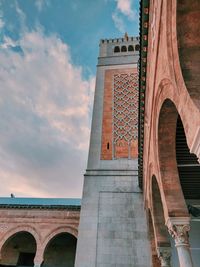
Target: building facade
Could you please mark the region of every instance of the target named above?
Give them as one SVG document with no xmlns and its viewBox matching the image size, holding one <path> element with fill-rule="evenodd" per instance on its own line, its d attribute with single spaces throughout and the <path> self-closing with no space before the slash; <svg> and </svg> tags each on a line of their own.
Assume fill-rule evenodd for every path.
<svg viewBox="0 0 200 267">
<path fill-rule="evenodd" d="M 141 4 L 140 36 L 141 42 L 140 62 L 139 139 L 139 177 L 140 185 L 143 190 L 145 208 L 147 212 L 151 244 L 152 266 L 179 266 L 183 267 L 200 266 L 200 220 L 192 215 L 198 216 L 198 208 L 200 204 L 200 167 L 199 163 L 200 157 L 200 92 L 199 88 L 200 80 L 200 37 L 199 33 L 200 23 L 200 2 L 196 0 L 189 1 L 185 0 L 179 1 L 171 0 L 167 1 L 153 0 L 149 1 L 143 0 Z"/>
<path fill-rule="evenodd" d="M 5 267 L 23 266 L 46 267 L 62 267 L 67 266 L 72 267 L 74 266 L 80 211 L 80 199 L 54 199 L 20 198 L 0 198 L 0 266 Z"/>
</svg>

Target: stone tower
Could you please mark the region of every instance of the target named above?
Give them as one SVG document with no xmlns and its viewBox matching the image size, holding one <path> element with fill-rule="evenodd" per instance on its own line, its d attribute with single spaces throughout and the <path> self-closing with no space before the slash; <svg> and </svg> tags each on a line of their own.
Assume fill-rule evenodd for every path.
<svg viewBox="0 0 200 267">
<path fill-rule="evenodd" d="M 77 249 L 75 267 L 149 267 L 149 244 L 147 234 L 147 230 L 145 213 L 143 207 L 143 199 L 141 191 L 138 185 L 138 160 L 137 156 L 138 146 L 138 74 L 137 65 L 139 57 L 139 41 L 137 37 L 128 37 L 126 33 L 124 38 L 104 40 L 100 40 L 100 49 L 97 68 L 96 85 L 89 153 L 87 170 L 85 175 Z"/>
</svg>

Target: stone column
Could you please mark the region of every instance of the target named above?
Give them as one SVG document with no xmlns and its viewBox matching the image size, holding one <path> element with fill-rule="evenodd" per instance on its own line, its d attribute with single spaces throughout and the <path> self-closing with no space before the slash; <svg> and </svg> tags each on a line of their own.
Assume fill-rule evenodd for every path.
<svg viewBox="0 0 200 267">
<path fill-rule="evenodd" d="M 180 266 L 181 267 L 193 267 L 193 265 L 190 248 L 189 239 L 189 235 L 188 233 L 190 229 L 189 220 L 189 218 L 169 218 L 167 222 L 168 231 L 175 241 L 175 245 L 177 249 Z"/>
<path fill-rule="evenodd" d="M 161 263 L 161 267 L 171 267 L 171 248 L 169 247 L 158 247 L 157 250 L 158 257 Z"/>
</svg>

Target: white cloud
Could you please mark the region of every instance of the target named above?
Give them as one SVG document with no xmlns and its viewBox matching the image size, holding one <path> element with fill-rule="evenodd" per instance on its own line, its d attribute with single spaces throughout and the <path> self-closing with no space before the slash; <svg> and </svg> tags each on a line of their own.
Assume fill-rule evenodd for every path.
<svg viewBox="0 0 200 267">
<path fill-rule="evenodd" d="M 4 194 L 15 193 L 36 196 L 80 196 L 81 192 L 82 178 L 82 174 L 84 170 L 88 146 L 90 123 L 90 119 L 89 115 L 93 96 L 95 79 L 92 77 L 86 81 L 83 77 L 81 67 L 74 66 L 71 59 L 69 46 L 61 41 L 56 35 L 46 36 L 39 30 L 32 32 L 25 32 L 21 37 L 17 44 L 20 48 L 20 52 L 13 49 L 15 44 L 10 38 L 6 38 L 0 53 L 0 90 L 1 94 L 0 107 L 0 168 L 2 172 L 0 176 L 6 184 L 0 194 Z M 23 185 L 20 190 L 16 185 Z"/>
<path fill-rule="evenodd" d="M 125 31 L 125 25 L 123 19 L 119 16 L 118 12 L 114 12 L 112 15 L 112 18 L 116 27 L 120 32 L 124 33 Z"/>
<path fill-rule="evenodd" d="M 124 17 L 125 17 L 130 21 L 137 21 L 139 17 L 136 9 L 134 9 L 134 0 L 115 0 L 116 4 L 117 3 L 115 11 L 112 14 L 112 18 L 116 27 L 120 32 L 124 33 L 125 31 L 125 26 Z"/>
<path fill-rule="evenodd" d="M 4 36 L 3 38 L 3 42 L 0 44 L 0 48 L 4 48 L 4 49 L 12 47 L 16 47 L 17 46 L 17 42 L 13 40 L 9 37 L 8 36 Z"/>
<path fill-rule="evenodd" d="M 127 16 L 128 16 L 129 19 L 134 20 L 137 18 L 137 14 L 136 10 L 135 10 L 132 8 L 133 2 L 132 0 L 115 0 L 117 3 L 117 9 L 123 14 Z"/>
</svg>

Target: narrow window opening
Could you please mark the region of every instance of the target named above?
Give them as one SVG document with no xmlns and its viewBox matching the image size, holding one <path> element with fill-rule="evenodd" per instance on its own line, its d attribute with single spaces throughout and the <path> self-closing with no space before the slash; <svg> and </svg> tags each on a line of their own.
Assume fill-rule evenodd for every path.
<svg viewBox="0 0 200 267">
<path fill-rule="evenodd" d="M 109 150 L 109 141 L 107 144 L 107 150 Z"/>
</svg>

